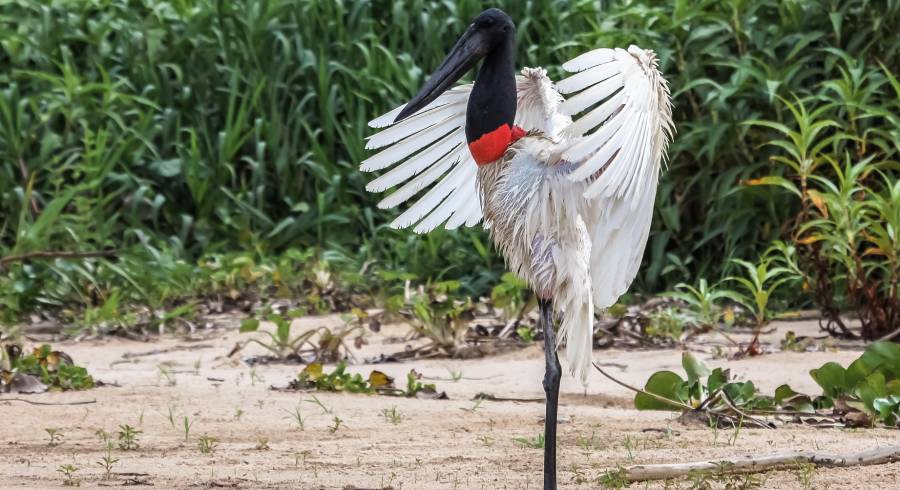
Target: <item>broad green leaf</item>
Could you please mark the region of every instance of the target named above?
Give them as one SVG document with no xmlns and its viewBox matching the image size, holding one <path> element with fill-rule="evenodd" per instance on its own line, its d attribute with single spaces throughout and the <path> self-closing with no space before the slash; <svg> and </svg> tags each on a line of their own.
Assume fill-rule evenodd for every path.
<svg viewBox="0 0 900 490">
<path fill-rule="evenodd" d="M 682 357 L 682 365 L 688 377 L 688 382 L 693 383 L 701 378 L 710 374 L 710 370 L 703 362 L 699 360 L 690 352 L 683 352 Z"/>
<path fill-rule="evenodd" d="M 681 401 L 679 394 L 685 385 L 685 381 L 680 376 L 673 372 L 669 371 L 660 371 L 653 374 L 648 380 L 644 388 L 645 391 L 658 395 L 673 402 L 669 403 L 654 397 L 639 392 L 635 397 L 634 402 L 635 408 L 642 410 L 677 410 L 682 408 L 677 401 Z"/>
<path fill-rule="evenodd" d="M 261 322 L 257 319 L 250 319 L 246 319 L 241 322 L 239 330 L 240 333 L 253 332 L 257 331 Z"/>
<path fill-rule="evenodd" d="M 841 366 L 834 362 L 828 362 L 819 368 L 811 370 L 810 374 L 815 381 L 821 386 L 825 395 L 834 398 L 838 398 L 849 391 L 849 387 L 846 380 L 846 370 Z"/>
</svg>

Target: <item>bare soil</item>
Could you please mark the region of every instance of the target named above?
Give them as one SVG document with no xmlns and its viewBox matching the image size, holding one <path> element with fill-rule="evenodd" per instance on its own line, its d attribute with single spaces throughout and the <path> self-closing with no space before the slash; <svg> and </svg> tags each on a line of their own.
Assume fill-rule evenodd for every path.
<svg viewBox="0 0 900 490">
<path fill-rule="evenodd" d="M 54 488 L 64 485 L 60 465 L 73 464 L 82 487 L 351 489 L 541 489 L 542 450 L 523 447 L 514 438 L 532 439 L 542 432 L 543 398 L 541 383 L 543 363 L 540 343 L 480 360 L 429 360 L 375 365 L 355 364 L 349 370 L 367 375 L 374 368 L 402 380 L 411 368 L 433 379 L 450 400 L 427 400 L 368 395 L 274 391 L 269 386 L 284 386 L 298 374 L 299 365 L 246 365 L 240 357 L 263 352 L 250 347 L 231 359 L 225 356 L 238 340 L 247 337 L 232 330 L 214 330 L 190 340 L 167 338 L 151 343 L 114 339 L 54 344 L 90 370 L 95 378 L 113 385 L 82 392 L 16 396 L 37 402 L 56 403 L 97 400 L 92 404 L 72 406 L 36 406 L 0 397 L 0 488 Z M 630 393 L 594 372 L 586 388 L 569 377 L 563 380 L 560 415 L 559 474 L 561 488 L 598 488 L 597 479 L 605 470 L 621 465 L 715 459 L 789 449 L 814 449 L 844 453 L 900 444 L 900 432 L 886 429 L 826 429 L 798 426 L 765 429 L 717 430 L 680 424 L 671 413 L 632 410 Z M 738 376 L 753 380 L 764 393 L 784 383 L 810 393 L 819 393 L 807 371 L 831 359 L 846 365 L 860 354 L 858 348 L 822 352 L 780 352 L 734 361 L 698 354 L 712 366 L 727 366 Z M 772 471 L 760 476 L 760 488 L 900 488 L 900 463 L 849 469 L 816 469 L 805 483 L 802 470 Z M 594 351 L 595 358 L 622 380 L 639 386 L 657 369 L 681 371 L 679 350 Z M 113 450 L 117 462 L 108 481 L 100 464 L 105 448 L 95 434 L 99 428 L 114 434 L 122 423 L 141 429 L 137 451 Z M 359 359 L 405 349 L 405 326 L 386 326 L 355 354 Z M 766 340 L 775 346 L 789 328 L 801 335 L 819 335 L 815 321 L 779 323 Z M 334 327 L 343 324 L 337 315 L 299 319 L 295 328 Z M 212 455 L 199 451 L 198 438 L 205 435 L 219 440 Z M 477 393 L 536 401 L 472 401 Z M 45 428 L 59 428 L 63 443 L 50 448 Z M 389 422 L 382 412 L 394 408 L 402 416 L 398 424 Z M 185 416 L 192 424 L 187 442 L 181 429 Z M 305 421 L 301 431 L 293 415 L 298 407 Z M 657 483 L 632 485 L 636 488 L 663 488 Z M 452 381 L 450 371 L 462 372 L 462 379 Z M 723 339 L 709 338 L 704 345 L 711 346 Z M 176 418 L 174 428 L 169 420 L 170 406 Z M 690 488 L 691 482 L 677 482 L 676 487 Z M 336 416 L 342 423 L 333 431 Z M 265 440 L 269 449 L 257 448 Z"/>
</svg>

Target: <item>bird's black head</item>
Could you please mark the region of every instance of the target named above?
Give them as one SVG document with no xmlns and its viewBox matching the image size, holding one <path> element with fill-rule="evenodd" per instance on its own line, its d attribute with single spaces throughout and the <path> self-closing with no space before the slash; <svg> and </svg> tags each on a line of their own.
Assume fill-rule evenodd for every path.
<svg viewBox="0 0 900 490">
<path fill-rule="evenodd" d="M 485 38 L 491 49 L 508 37 L 506 36 L 515 35 L 516 29 L 515 25 L 511 18 L 502 10 L 495 8 L 491 8 L 484 11 L 475 18 L 469 28 L 470 31 L 474 29 L 481 33 Z"/>
<path fill-rule="evenodd" d="M 479 14 L 460 38 L 442 63 L 431 76 L 424 86 L 410 101 L 394 121 L 399 121 L 413 114 L 433 101 L 472 68 L 479 61 L 504 42 L 514 38 L 516 30 L 515 25 L 510 17 L 500 9 L 490 8 Z"/>
</svg>

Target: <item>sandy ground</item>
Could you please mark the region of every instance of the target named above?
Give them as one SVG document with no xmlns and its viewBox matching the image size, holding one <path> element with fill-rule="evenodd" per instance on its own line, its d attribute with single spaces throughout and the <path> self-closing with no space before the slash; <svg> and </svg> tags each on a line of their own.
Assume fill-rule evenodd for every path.
<svg viewBox="0 0 900 490">
<path fill-rule="evenodd" d="M 48 402 L 97 401 L 93 404 L 74 406 L 35 406 L 0 398 L 0 488 L 54 488 L 64 484 L 59 465 L 73 464 L 82 487 L 133 486 L 139 488 L 208 488 L 212 487 L 326 489 L 540 489 L 542 450 L 522 447 L 513 438 L 533 438 L 542 432 L 543 403 L 471 401 L 480 392 L 505 397 L 542 399 L 543 360 L 539 344 L 478 361 L 430 360 L 399 364 L 355 365 L 349 369 L 367 375 L 374 367 L 402 380 L 412 367 L 435 381 L 451 400 L 420 400 L 381 396 L 317 393 L 321 406 L 313 402 L 313 394 L 270 390 L 270 385 L 283 386 L 296 376 L 299 366 L 273 365 L 247 366 L 239 357 L 259 351 L 248 349 L 231 360 L 224 356 L 241 336 L 234 330 L 216 330 L 200 340 L 166 338 L 149 344 L 117 339 L 55 345 L 89 368 L 95 378 L 114 385 L 85 392 L 26 395 L 29 400 Z M 573 379 L 564 378 L 560 408 L 559 477 L 561 488 L 598 488 L 597 478 L 607 469 L 621 465 L 713 459 L 791 449 L 813 449 L 842 452 L 870 449 L 900 443 L 900 432 L 886 429 L 852 430 L 791 427 L 774 430 L 742 429 L 733 443 L 734 431 L 682 426 L 668 413 L 631 410 L 631 393 L 593 372 L 586 389 Z M 751 379 L 766 393 L 785 381 L 800 391 L 819 393 L 806 372 L 830 359 L 846 364 L 860 354 L 856 350 L 821 353 L 782 352 L 738 361 L 708 359 L 709 365 L 730 367 L 735 374 Z M 760 488 L 900 488 L 900 463 L 853 469 L 816 469 L 806 480 L 800 470 L 771 472 L 760 476 Z M 626 381 L 641 386 L 650 373 L 663 368 L 681 371 L 679 350 L 605 351 L 594 351 L 597 361 L 627 366 L 608 370 Z M 113 478 L 105 481 L 100 463 L 104 446 L 95 434 L 99 428 L 114 433 L 122 423 L 141 429 L 138 451 L 114 451 Z M 404 348 L 389 337 L 404 334 L 405 328 L 387 326 L 356 354 L 366 356 Z M 780 324 L 769 340 L 781 339 L 787 329 L 817 335 L 815 322 Z M 299 328 L 341 325 L 338 316 L 299 319 Z M 205 435 L 219 440 L 214 453 L 202 454 L 198 447 L 198 437 Z M 62 444 L 48 447 L 47 427 L 60 428 Z M 390 423 L 381 412 L 395 408 L 402 418 L 398 424 Z M 180 428 L 186 416 L 192 424 L 187 443 Z M 305 423 L 301 431 L 292 414 L 299 408 Z M 632 488 L 662 488 L 662 484 L 634 484 Z M 462 371 L 463 379 L 452 381 L 449 372 Z M 167 377 L 160 372 L 161 364 L 174 372 Z M 169 423 L 170 406 L 179 425 Z M 674 486 L 689 489 L 692 483 L 682 481 Z M 336 431 L 331 429 L 337 416 L 342 422 Z M 268 449 L 257 449 L 261 441 L 267 441 Z M 147 355 L 123 359 L 126 353 Z"/>
</svg>

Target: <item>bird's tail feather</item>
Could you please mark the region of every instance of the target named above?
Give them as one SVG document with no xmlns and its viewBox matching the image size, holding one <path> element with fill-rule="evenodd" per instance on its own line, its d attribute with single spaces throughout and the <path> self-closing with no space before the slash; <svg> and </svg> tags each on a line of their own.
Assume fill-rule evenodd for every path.
<svg viewBox="0 0 900 490">
<path fill-rule="evenodd" d="M 566 356 L 571 373 L 583 383 L 581 384 L 587 385 L 587 377 L 591 365 L 593 340 L 593 322 L 594 312 L 593 301 L 590 293 L 575 298 L 564 306 L 560 331 L 559 342 L 566 338 Z"/>
<path fill-rule="evenodd" d="M 590 268 L 590 244 L 586 241 L 566 254 L 564 271 L 568 272 L 561 296 L 562 302 L 556 307 L 563 313 L 558 342 L 566 341 L 566 356 L 571 373 L 586 386 L 592 358 L 594 308 Z"/>
</svg>

